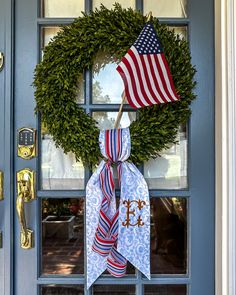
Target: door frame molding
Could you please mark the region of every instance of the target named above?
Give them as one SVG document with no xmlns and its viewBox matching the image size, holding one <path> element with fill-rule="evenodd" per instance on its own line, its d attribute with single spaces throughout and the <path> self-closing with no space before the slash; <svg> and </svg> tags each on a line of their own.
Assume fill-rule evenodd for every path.
<svg viewBox="0 0 236 295">
<path fill-rule="evenodd" d="M 14 273 L 13 265 L 14 261 L 13 245 L 14 229 L 13 231 L 14 208 L 13 200 L 14 192 L 13 156 L 14 152 L 13 141 L 14 143 L 14 99 L 13 95 L 14 91 L 14 22 L 14 0 L 5 0 L 1 3 L 3 7 L 3 19 L 5 37 L 3 41 L 4 46 L 5 64 L 2 74 L 4 75 L 4 107 L 2 115 L 4 116 L 4 129 L 3 146 L 4 172 L 4 194 L 5 198 L 3 202 L 4 206 L 4 221 L 3 236 L 4 266 L 4 285 L 3 289 L 5 294 L 13 295 L 14 291 L 13 289 Z"/>
<path fill-rule="evenodd" d="M 236 22 L 234 16 L 236 12 L 236 0 L 215 0 L 215 61 L 216 69 L 215 73 L 216 87 L 216 143 L 215 141 L 216 149 L 216 295 L 234 295 L 236 291 L 236 218 L 235 214 L 236 210 L 236 137 L 235 133 L 236 127 L 236 75 L 235 71 L 236 59 Z"/>
</svg>

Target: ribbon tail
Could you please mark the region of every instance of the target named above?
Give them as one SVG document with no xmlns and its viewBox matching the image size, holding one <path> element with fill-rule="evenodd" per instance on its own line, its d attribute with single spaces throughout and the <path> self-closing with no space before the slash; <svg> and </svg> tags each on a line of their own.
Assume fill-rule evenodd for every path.
<svg viewBox="0 0 236 295">
<path fill-rule="evenodd" d="M 135 165 L 126 162 L 122 163 L 121 180 L 121 197 L 119 213 L 119 228 L 117 250 L 124 257 L 149 279 L 151 278 L 150 273 L 150 204 L 148 187 L 143 176 Z"/>
<path fill-rule="evenodd" d="M 87 290 L 106 269 L 107 265 L 107 258 L 100 255 L 92 250 L 92 247 L 96 230 L 98 225 L 99 219 L 99 215 L 103 194 L 100 188 L 99 175 L 105 164 L 103 160 L 98 167 L 89 180 L 86 187 L 86 232 L 87 266 Z"/>
</svg>

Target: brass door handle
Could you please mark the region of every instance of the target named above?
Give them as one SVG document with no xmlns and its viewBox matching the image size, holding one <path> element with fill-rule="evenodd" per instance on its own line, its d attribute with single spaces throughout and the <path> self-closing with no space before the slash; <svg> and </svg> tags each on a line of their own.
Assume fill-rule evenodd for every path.
<svg viewBox="0 0 236 295">
<path fill-rule="evenodd" d="M 0 54 L 0 73 L 2 69 L 3 71 L 4 63 L 4 55 L 1 51 Z"/>
<path fill-rule="evenodd" d="M 22 248 L 25 249 L 29 249 L 33 248 L 33 245 L 34 233 L 31 229 L 27 228 L 27 224 L 25 216 L 25 202 L 29 202 L 35 199 L 35 172 L 27 168 L 17 172 L 17 194 L 16 207 L 19 221 L 21 229 L 20 238 L 20 243 Z"/>
</svg>

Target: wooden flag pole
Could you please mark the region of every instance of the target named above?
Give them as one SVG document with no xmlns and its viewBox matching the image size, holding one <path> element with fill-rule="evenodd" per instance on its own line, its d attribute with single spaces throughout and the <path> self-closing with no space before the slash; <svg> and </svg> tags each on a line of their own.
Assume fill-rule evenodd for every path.
<svg viewBox="0 0 236 295">
<path fill-rule="evenodd" d="M 146 23 L 147 22 L 148 22 L 152 20 L 153 16 L 152 15 L 152 11 L 150 11 L 146 17 L 147 19 Z"/>
<path fill-rule="evenodd" d="M 124 103 L 126 98 L 125 93 L 125 91 L 123 91 L 122 95 L 122 99 L 118 114 L 117 115 L 117 116 L 114 127 L 115 129 L 118 128 L 118 127 L 120 123 L 120 121 L 122 117 L 123 112 L 122 111 Z"/>
</svg>

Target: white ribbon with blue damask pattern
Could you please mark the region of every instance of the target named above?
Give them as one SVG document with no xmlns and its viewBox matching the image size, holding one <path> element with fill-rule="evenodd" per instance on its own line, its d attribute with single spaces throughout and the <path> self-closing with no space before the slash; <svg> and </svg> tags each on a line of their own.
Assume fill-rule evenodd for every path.
<svg viewBox="0 0 236 295">
<path fill-rule="evenodd" d="M 120 189 L 121 189 L 119 210 L 118 225 L 117 251 L 149 279 L 150 279 L 150 205 L 148 188 L 145 179 L 136 166 L 131 163 L 126 162 L 130 154 L 131 145 L 130 140 L 130 133 L 128 128 L 121 129 L 121 142 L 122 148 L 119 156 L 120 168 Z M 98 226 L 102 201 L 104 197 L 101 187 L 99 179 L 100 174 L 107 162 L 102 161 L 88 182 L 86 189 L 86 239 L 87 261 L 87 289 L 91 286 L 102 273 L 106 270 L 108 265 L 106 256 L 102 256 L 93 250 L 94 239 Z M 101 152 L 105 158 L 107 155 L 105 150 L 106 146 L 105 130 L 100 132 L 99 141 Z M 112 217 L 116 212 L 116 201 L 114 196 L 110 203 L 110 213 Z"/>
</svg>

